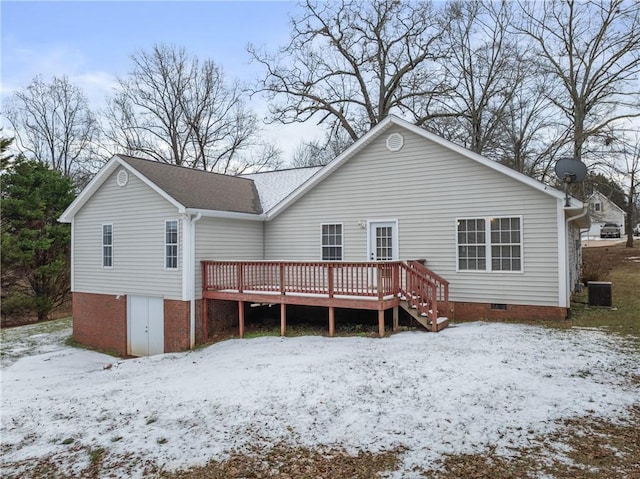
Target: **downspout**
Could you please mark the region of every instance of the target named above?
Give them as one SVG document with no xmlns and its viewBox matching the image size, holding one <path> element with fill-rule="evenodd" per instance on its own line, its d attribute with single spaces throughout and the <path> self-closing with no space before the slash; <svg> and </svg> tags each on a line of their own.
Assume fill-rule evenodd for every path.
<svg viewBox="0 0 640 479">
<path fill-rule="evenodd" d="M 190 239 L 191 245 L 190 244 L 189 275 L 189 288 L 190 310 L 190 349 L 193 349 L 195 345 L 195 327 L 196 323 L 195 298 L 196 294 L 195 289 L 195 277 L 196 267 L 195 263 L 196 257 L 195 251 L 196 239 L 196 227 L 195 223 L 201 219 L 202 215 L 201 213 L 197 213 L 196 215 L 190 218 L 190 230 L 191 235 Z"/>
</svg>

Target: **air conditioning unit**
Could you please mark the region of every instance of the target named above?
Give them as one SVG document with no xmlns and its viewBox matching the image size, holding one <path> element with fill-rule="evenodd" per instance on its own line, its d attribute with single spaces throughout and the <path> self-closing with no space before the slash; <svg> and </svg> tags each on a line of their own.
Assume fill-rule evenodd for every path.
<svg viewBox="0 0 640 479">
<path fill-rule="evenodd" d="M 610 282 L 588 281 L 588 300 L 589 306 L 597 306 L 612 307 L 612 283 Z"/>
</svg>

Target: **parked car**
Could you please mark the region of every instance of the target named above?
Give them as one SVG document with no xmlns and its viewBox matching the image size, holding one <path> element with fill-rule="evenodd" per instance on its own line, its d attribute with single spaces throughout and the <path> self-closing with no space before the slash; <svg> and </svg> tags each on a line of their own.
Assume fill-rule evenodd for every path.
<svg viewBox="0 0 640 479">
<path fill-rule="evenodd" d="M 633 231 L 633 235 L 636 236 L 640 236 L 640 223 L 638 223 L 635 227 Z"/>
<path fill-rule="evenodd" d="M 605 223 L 600 230 L 600 238 L 621 238 L 621 229 L 619 225 L 612 223 Z"/>
</svg>

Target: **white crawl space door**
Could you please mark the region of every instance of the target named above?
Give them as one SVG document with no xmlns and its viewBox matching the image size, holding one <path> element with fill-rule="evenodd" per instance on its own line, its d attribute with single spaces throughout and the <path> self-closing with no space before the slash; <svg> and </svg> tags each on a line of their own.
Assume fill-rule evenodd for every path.
<svg viewBox="0 0 640 479">
<path fill-rule="evenodd" d="M 145 356 L 164 353 L 164 329 L 163 298 L 143 296 L 133 296 L 129 295 L 127 298 L 127 321 L 129 354 L 135 356 Z"/>
</svg>

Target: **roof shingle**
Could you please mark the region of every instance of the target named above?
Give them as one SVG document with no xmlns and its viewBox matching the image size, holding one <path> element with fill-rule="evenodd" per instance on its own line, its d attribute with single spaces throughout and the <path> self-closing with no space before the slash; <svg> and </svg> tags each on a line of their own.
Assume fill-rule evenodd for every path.
<svg viewBox="0 0 640 479">
<path fill-rule="evenodd" d="M 250 179 L 219 174 L 122 155 L 116 155 L 181 204 L 187 208 L 257 214 L 261 214 L 263 210 L 255 183 Z"/>
</svg>

